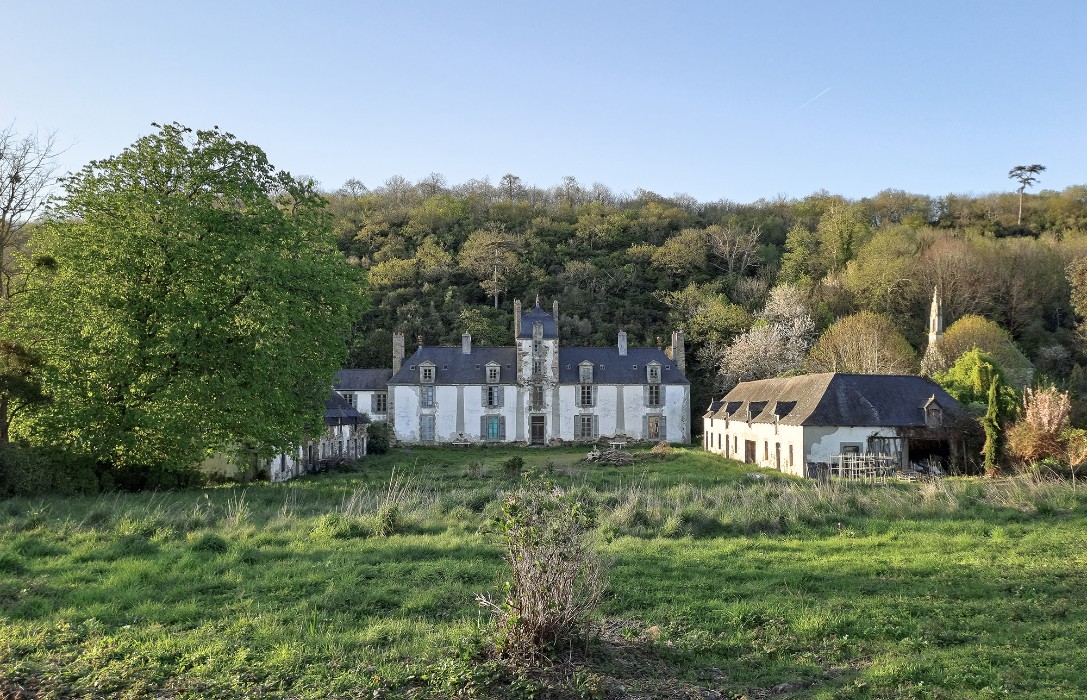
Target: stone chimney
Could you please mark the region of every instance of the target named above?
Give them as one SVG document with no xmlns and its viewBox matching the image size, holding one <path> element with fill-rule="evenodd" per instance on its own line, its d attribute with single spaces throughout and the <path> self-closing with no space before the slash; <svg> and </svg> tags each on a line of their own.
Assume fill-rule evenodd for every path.
<svg viewBox="0 0 1087 700">
<path fill-rule="evenodd" d="M 559 304 L 558 300 L 553 300 L 553 312 L 552 314 L 555 322 L 556 348 L 558 344 L 559 332 Z M 557 364 L 555 370 L 557 374 Z"/>
<path fill-rule="evenodd" d="M 682 330 L 674 330 L 672 340 L 672 358 L 679 371 L 685 373 L 685 345 L 684 334 Z"/>
<path fill-rule="evenodd" d="M 471 354 L 472 346 L 472 338 L 470 333 L 466 332 L 462 336 L 462 354 L 468 355 Z"/>
<path fill-rule="evenodd" d="M 521 301 L 515 298 L 513 310 L 514 336 L 515 341 L 519 337 L 521 329 Z"/>
<path fill-rule="evenodd" d="M 618 336 L 618 354 L 623 357 L 627 356 L 627 335 L 625 331 L 619 329 Z"/>
<path fill-rule="evenodd" d="M 401 332 L 395 332 L 393 336 L 393 354 L 392 359 L 393 373 L 396 374 L 402 365 L 405 355 L 405 347 L 404 334 Z"/>
<path fill-rule="evenodd" d="M 656 346 L 658 350 L 662 350 L 662 337 L 658 336 L 656 338 Z"/>
<path fill-rule="evenodd" d="M 421 348 L 424 346 L 424 336 L 422 335 L 418 335 L 417 337 L 418 343 L 418 347 Z"/>
</svg>

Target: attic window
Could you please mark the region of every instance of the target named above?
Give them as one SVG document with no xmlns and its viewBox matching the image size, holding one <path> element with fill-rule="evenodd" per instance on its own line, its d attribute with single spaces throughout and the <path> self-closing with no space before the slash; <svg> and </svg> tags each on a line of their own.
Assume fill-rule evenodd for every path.
<svg viewBox="0 0 1087 700">
<path fill-rule="evenodd" d="M 508 369 L 512 369 L 512 365 L 511 364 L 507 364 L 506 367 Z"/>
<path fill-rule="evenodd" d="M 416 368 L 416 366 L 414 365 L 410 365 L 409 368 L 409 370 L 415 370 Z"/>
<path fill-rule="evenodd" d="M 475 369 L 480 369 L 481 365 L 477 363 L 475 366 Z"/>
<path fill-rule="evenodd" d="M 634 371 L 638 370 L 638 364 L 637 366 L 636 364 L 632 366 Z"/>
<path fill-rule="evenodd" d="M 665 365 L 665 369 L 668 370 L 672 369 L 671 368 L 671 366 L 669 365 Z"/>
<path fill-rule="evenodd" d="M 443 370 L 447 370 L 448 369 L 448 365 L 443 365 Z"/>
</svg>

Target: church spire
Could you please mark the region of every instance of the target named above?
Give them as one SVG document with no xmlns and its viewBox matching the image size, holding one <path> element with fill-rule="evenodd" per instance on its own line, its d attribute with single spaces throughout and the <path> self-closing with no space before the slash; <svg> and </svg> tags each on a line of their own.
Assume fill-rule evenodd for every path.
<svg viewBox="0 0 1087 700">
<path fill-rule="evenodd" d="M 934 293 L 930 309 L 929 330 L 928 346 L 933 346 L 939 341 L 943 334 L 944 330 L 944 321 L 942 309 L 942 301 L 939 292 L 938 287 L 934 287 Z"/>
<path fill-rule="evenodd" d="M 940 341 L 944 333 L 944 320 L 942 308 L 942 300 L 940 296 L 938 287 L 934 287 L 934 292 L 930 310 L 928 344 L 921 363 L 921 375 L 926 376 L 932 376 L 947 369 L 947 362 L 940 348 Z"/>
</svg>

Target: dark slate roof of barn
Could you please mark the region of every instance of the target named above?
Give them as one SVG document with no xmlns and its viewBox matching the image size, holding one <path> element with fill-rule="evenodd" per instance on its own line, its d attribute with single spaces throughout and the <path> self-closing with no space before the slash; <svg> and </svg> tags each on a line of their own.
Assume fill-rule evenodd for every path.
<svg viewBox="0 0 1087 700">
<path fill-rule="evenodd" d="M 337 372 L 334 383 L 334 389 L 340 391 L 385 391 L 389 380 L 392 375 L 392 370 L 387 368 L 381 369 L 342 369 Z"/>
<path fill-rule="evenodd" d="M 533 325 L 536 323 L 542 323 L 542 338 L 558 338 L 558 332 L 556 320 L 552 314 L 544 311 L 538 303 L 534 309 L 526 313 L 522 314 L 520 324 L 520 332 L 517 338 L 526 339 L 533 337 Z"/>
<path fill-rule="evenodd" d="M 655 348 L 629 348 L 626 356 L 620 356 L 617 347 L 576 347 L 564 348 L 560 347 L 559 354 L 559 384 L 575 384 L 579 382 L 579 367 L 581 362 L 588 361 L 594 363 L 593 382 L 597 384 L 647 384 L 646 364 L 655 360 L 661 365 L 661 383 L 666 384 L 689 384 L 688 380 L 675 364 L 662 350 Z"/>
<path fill-rule="evenodd" d="M 371 423 L 370 419 L 356 410 L 349 402 L 334 391 L 328 399 L 324 400 L 325 413 L 324 417 L 326 425 L 359 424 Z"/>
<path fill-rule="evenodd" d="M 490 362 L 497 362 L 500 367 L 499 383 L 506 384 L 516 383 L 516 350 L 511 347 L 494 347 L 472 346 L 470 354 L 464 354 L 461 346 L 450 347 L 436 346 L 431 347 L 423 346 L 404 361 L 399 371 L 389 380 L 389 384 L 419 384 L 420 372 L 419 365 L 427 361 L 435 365 L 435 384 L 486 384 L 485 365 Z"/>
<path fill-rule="evenodd" d="M 748 410 L 753 409 L 752 423 L 771 423 L 775 421 L 775 411 L 780 416 L 779 423 L 787 425 L 838 426 L 925 427 L 924 407 L 932 397 L 951 417 L 957 417 L 963 410 L 960 404 L 935 383 L 923 377 L 900 375 L 871 375 L 826 373 L 740 383 L 722 399 L 723 405 L 712 417 L 746 420 Z"/>
</svg>

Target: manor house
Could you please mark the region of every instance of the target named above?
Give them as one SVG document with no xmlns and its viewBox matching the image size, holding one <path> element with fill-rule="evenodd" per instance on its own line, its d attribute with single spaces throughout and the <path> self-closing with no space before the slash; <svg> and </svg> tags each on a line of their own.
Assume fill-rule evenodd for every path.
<svg viewBox="0 0 1087 700">
<path fill-rule="evenodd" d="M 393 373 L 382 405 L 400 443 L 510 443 L 541 445 L 596 441 L 604 437 L 616 442 L 643 440 L 688 443 L 690 439 L 690 383 L 686 380 L 683 331 L 674 331 L 670 350 L 654 347 L 628 348 L 626 332 L 620 331 L 614 348 L 560 346 L 557 301 L 550 314 L 538 305 L 523 315 L 520 301 L 514 301 L 514 347 L 479 347 L 466 332 L 459 347 L 429 347 L 420 336 L 417 349 L 406 358 L 403 333 L 393 335 Z"/>
</svg>

